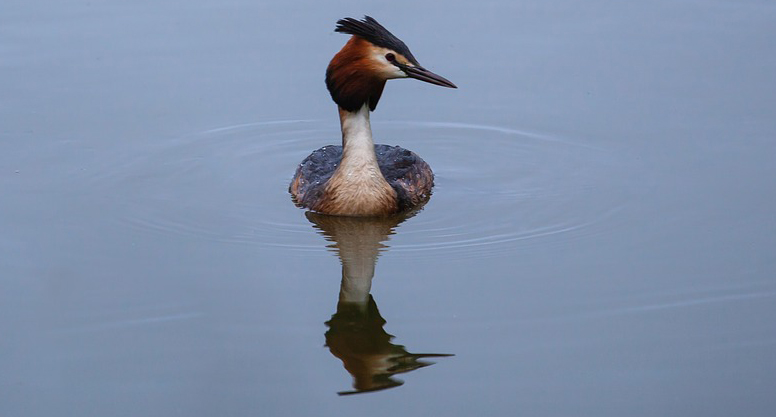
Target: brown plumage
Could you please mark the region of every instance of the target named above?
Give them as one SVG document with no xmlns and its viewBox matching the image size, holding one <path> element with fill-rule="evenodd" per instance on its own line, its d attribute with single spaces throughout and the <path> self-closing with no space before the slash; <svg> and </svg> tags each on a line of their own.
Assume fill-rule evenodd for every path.
<svg viewBox="0 0 776 417">
<path fill-rule="evenodd" d="M 405 44 L 369 16 L 360 21 L 350 18 L 339 20 L 336 31 L 353 35 L 343 48 L 332 59 L 326 71 L 326 86 L 339 108 L 342 135 L 342 146 L 329 145 L 315 151 L 300 164 L 288 190 L 298 205 L 323 214 L 354 216 L 383 216 L 415 208 L 427 201 L 433 186 L 433 174 L 429 166 L 417 154 L 402 148 L 383 145 L 374 145 L 368 113 L 376 109 L 386 81 L 390 79 L 411 77 L 437 85 L 454 88 L 455 84 L 421 67 Z"/>
<path fill-rule="evenodd" d="M 322 213 L 341 215 L 384 215 L 402 212 L 418 208 L 427 202 L 430 197 L 434 182 L 434 176 L 430 166 L 415 153 L 397 146 L 375 145 L 375 151 L 382 177 L 392 190 L 387 190 L 383 184 L 378 187 L 386 192 L 378 193 L 381 197 L 371 213 L 363 214 L 367 207 L 363 198 L 359 197 L 358 190 L 371 190 L 367 187 L 359 187 L 354 183 L 349 184 L 343 180 L 331 179 L 327 174 L 333 176 L 337 162 L 342 159 L 342 146 L 329 145 L 315 151 L 301 163 L 290 185 L 290 191 L 297 205 Z"/>
<path fill-rule="evenodd" d="M 326 72 L 326 86 L 341 108 L 350 111 L 356 111 L 365 103 L 369 103 L 370 110 L 374 111 L 382 93 L 386 80 L 379 75 L 380 73 L 376 67 L 369 59 L 368 55 L 371 51 L 371 44 L 362 38 L 353 36 L 342 49 L 330 62 Z"/>
</svg>

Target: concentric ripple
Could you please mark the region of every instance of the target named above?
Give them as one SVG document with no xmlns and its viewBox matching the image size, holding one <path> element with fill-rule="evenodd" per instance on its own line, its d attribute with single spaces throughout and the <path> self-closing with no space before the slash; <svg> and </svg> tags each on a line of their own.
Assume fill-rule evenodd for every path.
<svg viewBox="0 0 776 417">
<path fill-rule="evenodd" d="M 434 195 L 421 213 L 401 224 L 387 245 L 402 256 L 486 256 L 510 251 L 520 245 L 563 241 L 607 230 L 615 213 L 629 200 L 621 179 L 622 159 L 612 151 L 567 138 L 503 127 L 453 123 L 379 122 L 373 125 L 377 142 L 404 146 L 423 156 L 437 175 Z M 251 123 L 207 130 L 189 136 L 141 146 L 121 157 L 121 162 L 91 178 L 92 186 L 106 191 L 119 223 L 140 232 L 227 243 L 282 248 L 295 252 L 324 250 L 326 243 L 291 201 L 286 187 L 298 163 L 315 148 L 339 142 L 338 126 L 329 121 L 294 120 Z"/>
<path fill-rule="evenodd" d="M 394 125 L 397 130 L 434 132 L 433 139 L 425 143 L 421 154 L 426 155 L 436 174 L 435 194 L 423 214 L 410 220 L 415 222 L 409 234 L 415 235 L 411 241 L 403 239 L 403 233 L 398 233 L 392 250 L 412 253 L 422 256 L 437 253 L 454 253 L 458 256 L 485 256 L 508 252 L 520 245 L 564 241 L 603 232 L 613 227 L 614 214 L 623 208 L 628 200 L 628 190 L 622 178 L 622 158 L 614 152 L 579 141 L 540 133 L 503 127 L 454 123 L 404 123 Z"/>
</svg>

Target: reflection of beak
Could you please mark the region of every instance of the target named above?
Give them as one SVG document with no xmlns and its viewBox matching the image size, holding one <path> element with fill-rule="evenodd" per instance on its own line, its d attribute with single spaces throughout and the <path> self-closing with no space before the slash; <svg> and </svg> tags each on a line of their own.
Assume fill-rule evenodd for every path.
<svg viewBox="0 0 776 417">
<path fill-rule="evenodd" d="M 450 81 L 420 66 L 401 66 L 401 68 L 410 78 L 414 78 L 423 81 L 433 84 L 446 87 L 453 88 L 457 88 L 457 86 Z"/>
</svg>

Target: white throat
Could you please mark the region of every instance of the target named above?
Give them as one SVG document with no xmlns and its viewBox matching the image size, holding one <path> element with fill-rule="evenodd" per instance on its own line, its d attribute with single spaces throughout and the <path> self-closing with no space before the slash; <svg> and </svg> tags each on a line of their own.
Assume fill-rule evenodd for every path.
<svg viewBox="0 0 776 417">
<path fill-rule="evenodd" d="M 374 140 L 373 142 L 370 120 L 370 111 L 368 105 L 364 104 L 357 112 L 351 112 L 340 110 L 340 117 L 342 134 L 343 154 L 343 160 L 356 157 L 360 159 L 369 159 L 374 160 L 376 165 L 376 157 L 374 153 Z"/>
<path fill-rule="evenodd" d="M 340 116 L 342 132 L 343 150 L 342 158 L 339 165 L 326 185 L 325 211 L 331 214 L 352 215 L 380 215 L 393 212 L 397 209 L 396 193 L 383 176 L 380 170 L 374 148 L 369 119 L 369 107 L 365 104 L 358 112 L 349 112 L 340 108 Z"/>
<path fill-rule="evenodd" d="M 343 153 L 340 171 L 347 176 L 349 180 L 357 180 L 378 177 L 383 180 L 376 157 L 370 122 L 370 111 L 368 105 L 364 104 L 357 112 L 350 112 L 340 109 L 340 116 L 342 135 Z"/>
</svg>

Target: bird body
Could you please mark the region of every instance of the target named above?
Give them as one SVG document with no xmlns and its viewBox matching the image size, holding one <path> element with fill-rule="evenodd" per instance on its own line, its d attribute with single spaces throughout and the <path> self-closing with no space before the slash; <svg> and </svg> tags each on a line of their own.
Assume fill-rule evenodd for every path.
<svg viewBox="0 0 776 417">
<path fill-rule="evenodd" d="M 374 144 L 370 122 L 370 112 L 375 110 L 387 79 L 410 77 L 443 86 L 455 88 L 454 84 L 420 66 L 404 43 L 367 15 L 362 21 L 350 18 L 339 20 L 336 31 L 354 35 L 333 58 L 326 71 L 326 83 L 333 100 L 338 104 L 343 146 L 326 146 L 315 151 L 300 164 L 288 190 L 298 205 L 323 214 L 351 216 L 385 216 L 417 207 L 427 200 L 433 186 L 433 173 L 427 163 L 412 152 L 402 148 Z"/>
</svg>

